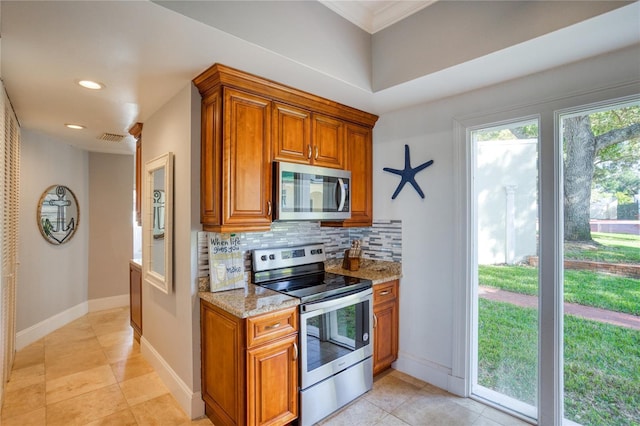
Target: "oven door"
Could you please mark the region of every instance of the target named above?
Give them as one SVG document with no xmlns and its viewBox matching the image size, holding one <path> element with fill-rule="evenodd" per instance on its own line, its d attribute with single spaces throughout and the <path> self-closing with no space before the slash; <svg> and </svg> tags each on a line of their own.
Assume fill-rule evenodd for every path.
<svg viewBox="0 0 640 426">
<path fill-rule="evenodd" d="M 371 356 L 373 351 L 372 338 L 372 288 L 343 297 L 301 305 L 300 337 L 301 353 L 301 389 L 305 389 Z"/>
</svg>

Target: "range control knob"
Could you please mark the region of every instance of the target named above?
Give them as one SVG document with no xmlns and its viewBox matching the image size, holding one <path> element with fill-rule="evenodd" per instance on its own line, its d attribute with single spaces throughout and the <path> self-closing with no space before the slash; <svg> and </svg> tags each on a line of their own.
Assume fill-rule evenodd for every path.
<svg viewBox="0 0 640 426">
<path fill-rule="evenodd" d="M 275 260 L 275 256 L 274 254 L 270 254 L 269 257 L 270 260 Z"/>
<path fill-rule="evenodd" d="M 266 255 L 262 255 L 260 258 L 261 261 L 265 261 L 267 260 L 267 256 Z"/>
</svg>

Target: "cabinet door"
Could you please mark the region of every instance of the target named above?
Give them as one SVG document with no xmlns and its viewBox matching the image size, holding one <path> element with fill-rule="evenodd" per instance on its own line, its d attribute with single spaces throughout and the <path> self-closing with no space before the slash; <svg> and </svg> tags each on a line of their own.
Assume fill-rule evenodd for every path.
<svg viewBox="0 0 640 426">
<path fill-rule="evenodd" d="M 273 160 L 307 164 L 311 161 L 312 152 L 311 139 L 311 119 L 308 111 L 280 103 L 273 102 L 273 117 L 272 121 L 273 133 Z"/>
<path fill-rule="evenodd" d="M 222 158 L 221 121 L 222 106 L 220 91 L 214 91 L 202 98 L 201 145 L 201 159 L 200 170 L 201 176 L 200 187 L 201 209 L 201 222 L 205 231 L 217 231 L 215 227 L 221 225 L 221 167 Z"/>
<path fill-rule="evenodd" d="M 284 338 L 252 349 L 247 352 L 247 401 L 248 425 L 280 425 L 285 424 L 297 418 L 298 406 L 297 333 Z"/>
<path fill-rule="evenodd" d="M 374 328 L 373 374 L 375 375 L 391 366 L 392 362 L 397 358 L 398 326 L 398 312 L 396 303 L 393 301 L 378 306 L 374 306 Z"/>
<path fill-rule="evenodd" d="M 134 335 L 139 342 L 142 333 L 142 292 L 141 285 L 142 281 L 141 276 L 141 268 L 130 263 L 130 323 L 134 331 Z"/>
<path fill-rule="evenodd" d="M 344 123 L 339 120 L 318 114 L 313 114 L 312 119 L 312 162 L 314 165 L 341 169 L 345 169 Z"/>
<path fill-rule="evenodd" d="M 271 103 L 269 99 L 232 89 L 224 88 L 223 181 L 223 205 L 224 213 L 223 226 L 236 226 L 243 230 L 262 229 L 269 228 L 271 221 L 271 138 Z"/>
<path fill-rule="evenodd" d="M 202 375 L 201 380 L 202 396 L 207 405 L 207 413 L 216 424 L 244 424 L 244 349 L 242 345 L 244 338 L 242 325 L 238 319 L 222 313 L 213 306 L 201 300 L 201 351 Z"/>
<path fill-rule="evenodd" d="M 372 184 L 372 129 L 351 124 L 348 124 L 346 130 L 347 163 L 346 168 L 351 171 L 351 206 L 352 212 L 351 219 L 345 221 L 345 225 L 352 226 L 372 226 Z"/>
</svg>

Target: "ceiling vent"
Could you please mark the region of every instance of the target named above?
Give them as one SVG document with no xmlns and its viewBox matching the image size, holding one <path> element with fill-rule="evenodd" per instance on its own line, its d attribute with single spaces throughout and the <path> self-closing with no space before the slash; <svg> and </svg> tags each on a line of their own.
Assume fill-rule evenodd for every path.
<svg viewBox="0 0 640 426">
<path fill-rule="evenodd" d="M 97 138 L 100 140 L 110 142 L 121 142 L 126 136 L 127 135 L 123 135 L 111 133 L 107 133 L 105 132 L 99 137 Z"/>
</svg>

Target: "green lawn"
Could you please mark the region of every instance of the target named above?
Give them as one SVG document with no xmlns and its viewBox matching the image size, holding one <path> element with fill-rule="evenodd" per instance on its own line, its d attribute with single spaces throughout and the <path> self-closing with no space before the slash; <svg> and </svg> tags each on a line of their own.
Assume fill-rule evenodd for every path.
<svg viewBox="0 0 640 426">
<path fill-rule="evenodd" d="M 564 279 L 564 289 L 565 301 L 573 303 L 637 315 L 640 315 L 640 280 L 603 274 L 587 271 L 565 270 Z M 481 265 L 478 267 L 479 285 L 493 287 L 523 294 L 538 295 L 538 268 L 522 266 Z"/>
<path fill-rule="evenodd" d="M 565 246 L 565 259 L 588 260 L 613 263 L 627 263 L 636 264 L 640 263 L 640 236 L 636 235 L 602 233 L 592 232 L 592 238 L 600 245 L 579 247 L 579 245 L 568 243 Z"/>
<path fill-rule="evenodd" d="M 640 315 L 640 280 L 587 271 L 582 271 L 565 269 L 564 280 L 564 291 L 565 301 L 590 306 L 621 312 Z M 640 263 L 640 236 L 635 235 L 595 233 L 591 236 L 600 244 L 592 246 L 581 246 L 573 244 L 567 244 L 565 255 L 566 259 L 587 260 L 593 260 L 622 263 Z M 479 268 L 479 281 L 480 285 L 498 288 L 509 291 L 531 295 L 538 295 L 538 268 L 525 266 L 482 265 Z"/>
<path fill-rule="evenodd" d="M 640 331 L 628 329 L 565 315 L 565 361 L 565 417 L 585 425 L 640 425 Z M 517 307 L 511 304 L 479 299 L 479 353 L 478 383 L 484 386 L 531 404 L 535 404 L 536 397 L 537 341 L 537 313 L 535 309 Z"/>
<path fill-rule="evenodd" d="M 564 365 L 565 417 L 583 425 L 629 425 L 640 426 L 640 331 L 565 315 L 564 320 Z M 536 404 L 538 323 L 537 310 L 480 298 L 479 303 L 479 319 L 478 380 L 479 384 L 530 404 Z M 636 315 L 640 315 L 640 280 L 587 271 L 565 270 L 564 281 L 564 301 Z M 640 263 L 640 237 L 629 235 L 593 233 L 593 237 L 600 244 L 592 245 L 566 244 L 565 258 L 622 263 Z M 480 285 L 531 295 L 538 295 L 538 268 L 525 266 L 481 265 L 478 271 Z"/>
</svg>

